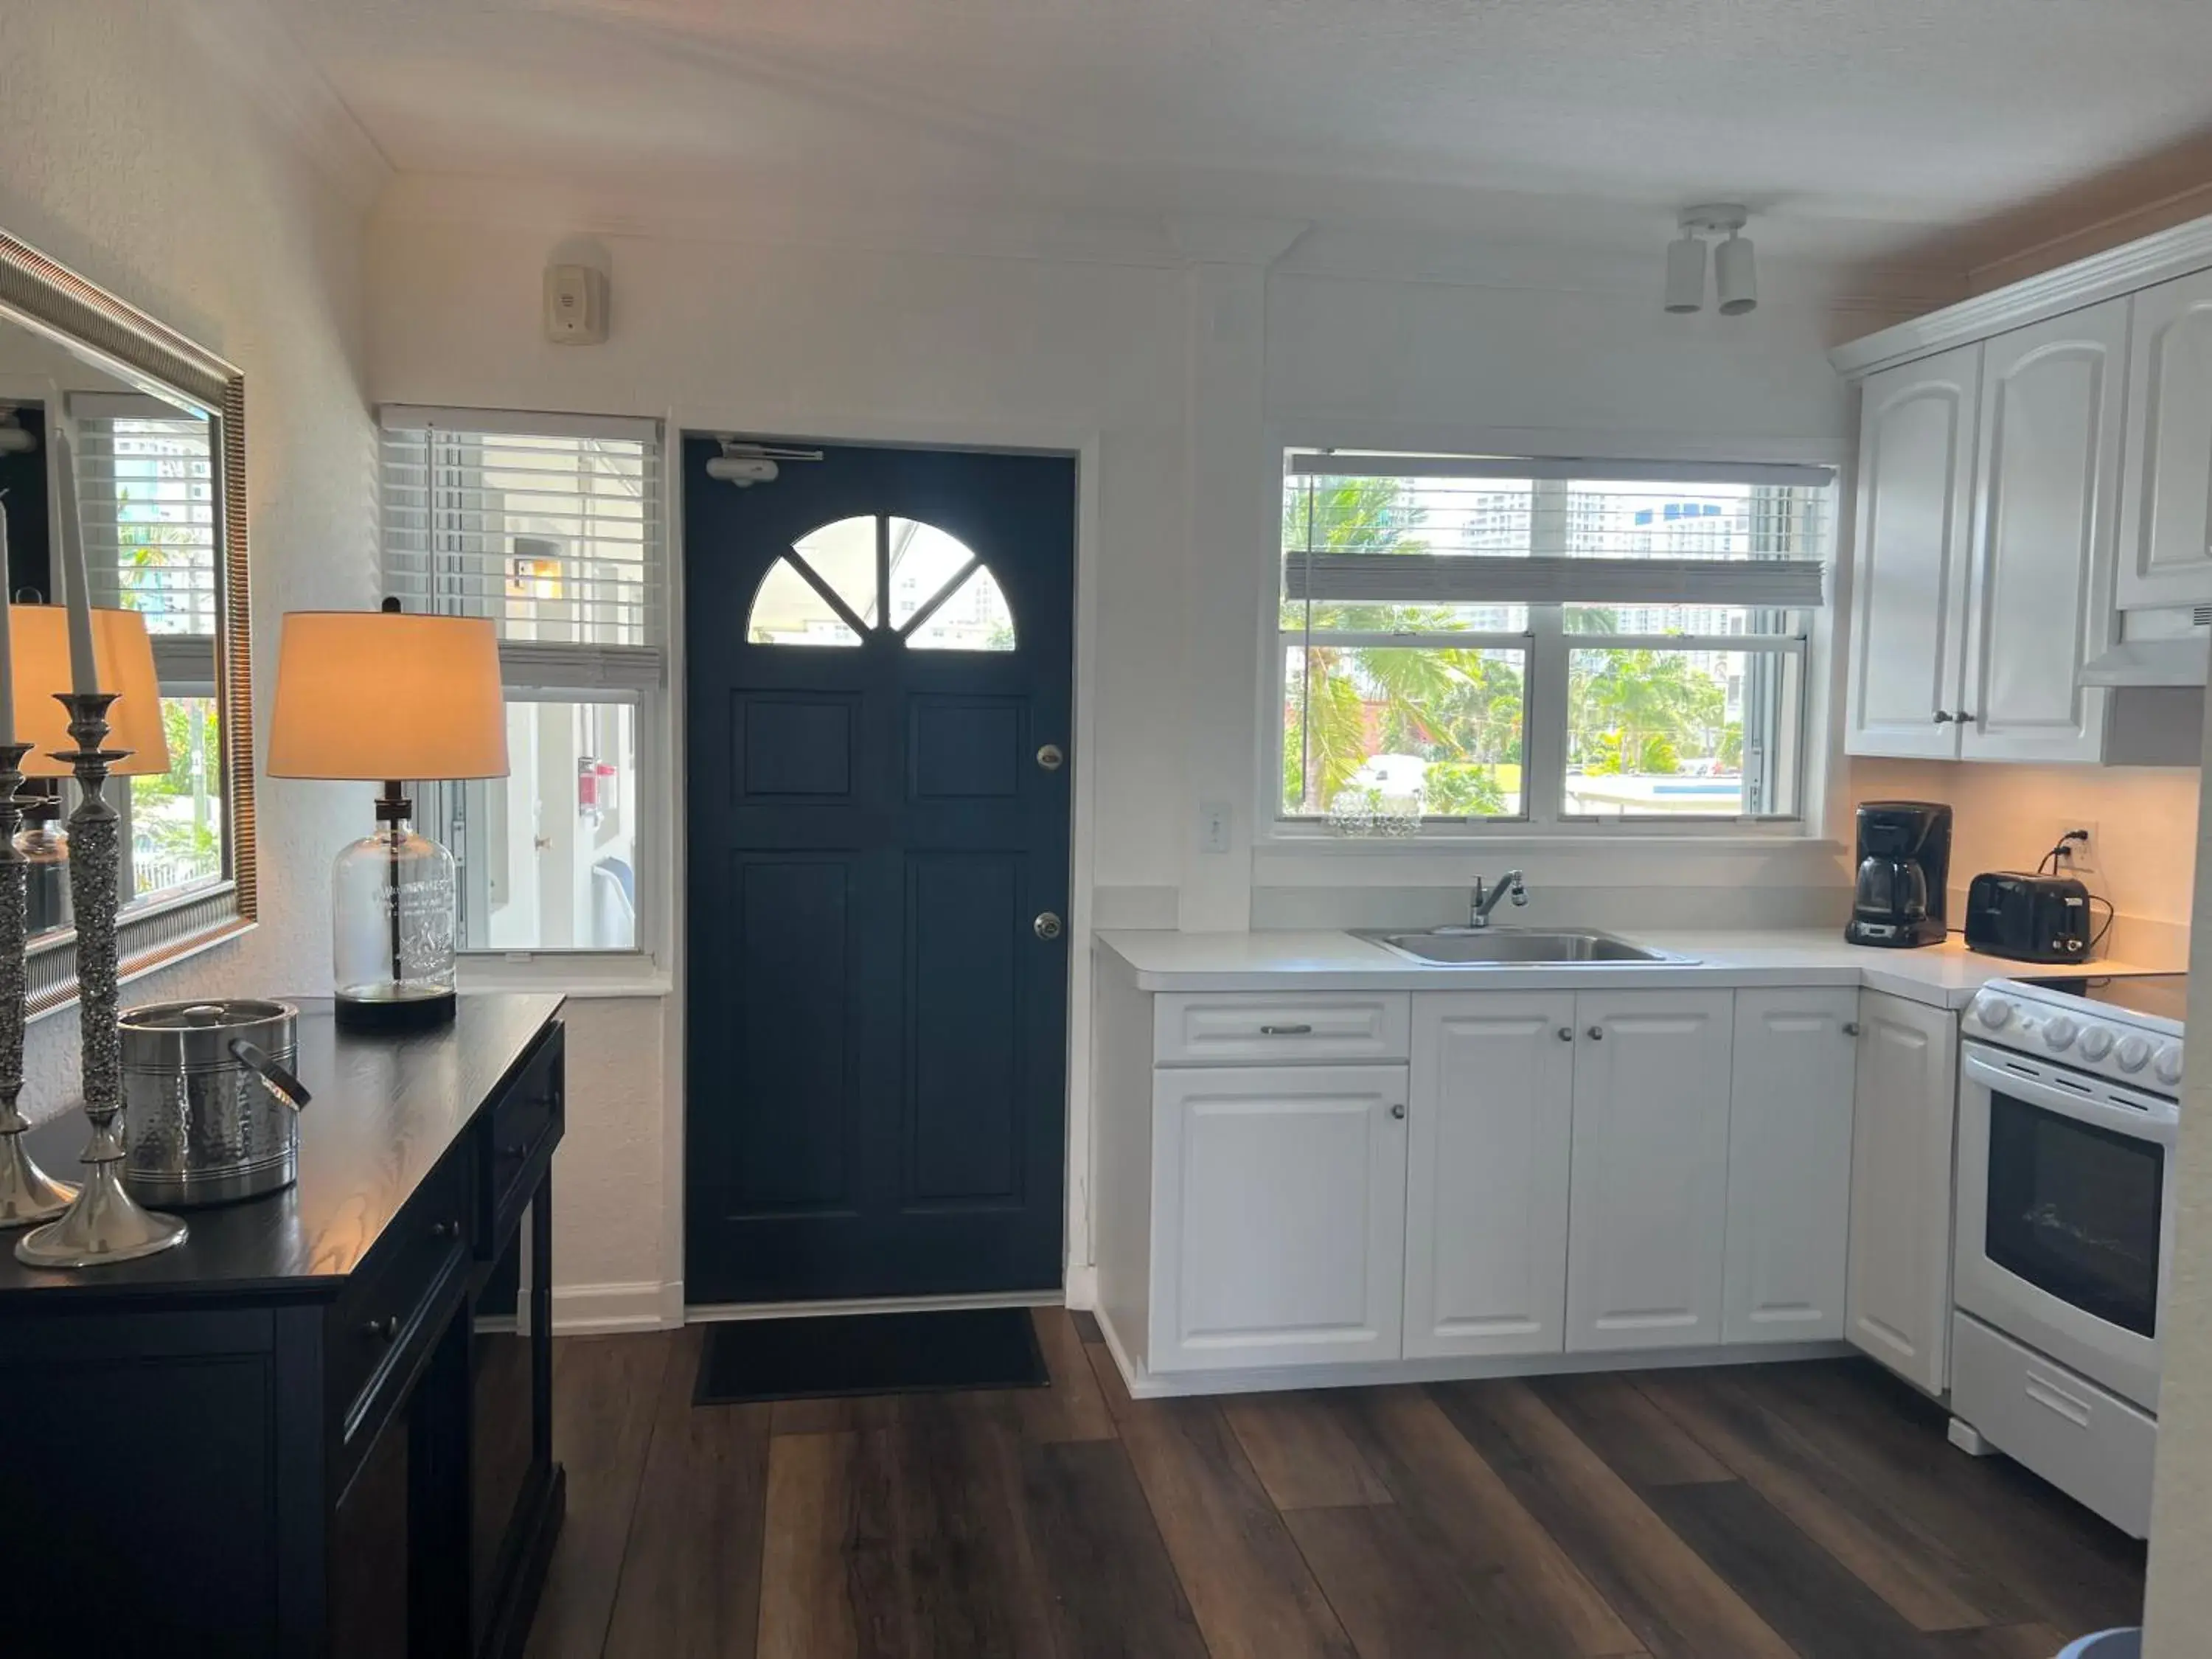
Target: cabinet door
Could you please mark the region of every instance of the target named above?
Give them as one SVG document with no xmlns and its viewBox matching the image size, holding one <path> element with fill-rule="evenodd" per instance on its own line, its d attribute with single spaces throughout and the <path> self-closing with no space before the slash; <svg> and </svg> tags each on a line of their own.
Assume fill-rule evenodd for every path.
<svg viewBox="0 0 2212 1659">
<path fill-rule="evenodd" d="M 1966 678 L 1960 721 L 1961 757 L 1969 759 L 2094 763 L 2103 757 L 2108 691 L 2075 683 L 2083 662 L 2107 648 L 2113 630 L 2112 571 L 2118 512 L 2128 301 L 2123 298 L 2002 336 L 1984 345 L 1973 566 L 1966 621 Z"/>
<path fill-rule="evenodd" d="M 1869 377 L 1863 385 L 1852 582 L 1855 607 L 1849 661 L 1847 750 L 1856 754 L 1949 758 L 1958 754 L 1957 712 L 1971 530 L 1977 400 L 1982 347 L 1971 345 Z"/>
<path fill-rule="evenodd" d="M 1155 1073 L 1154 1237 L 1151 1369 L 1163 1370 L 1373 1361 L 1399 1358 L 1402 1305 L 1407 1067 L 1315 1066 L 1216 1069 L 1162 1068 Z"/>
<path fill-rule="evenodd" d="M 1583 993 L 1577 995 L 1567 1345 L 1570 1351 L 1604 1351 L 1718 1343 L 1721 1338 L 1731 1053 L 1731 993 L 1632 991 Z"/>
<path fill-rule="evenodd" d="M 1556 1353 L 1563 1351 L 1576 1010 L 1571 993 L 1416 994 L 1413 1002 L 1406 1260 L 1405 1352 L 1408 1357 Z"/>
<path fill-rule="evenodd" d="M 2124 471 L 2121 486 L 2118 602 L 2123 609 L 2212 601 L 2212 270 L 2162 283 L 2135 295 L 2128 380 Z"/>
<path fill-rule="evenodd" d="M 1852 1134 L 1856 989 L 1742 990 L 1736 994 L 1729 1131 L 1723 1340 L 1732 1344 L 1839 1339 L 1844 1334 Z"/>
<path fill-rule="evenodd" d="M 1846 1335 L 1852 1343 L 1931 1395 L 1945 1388 L 1951 1294 L 1954 1128 L 1956 1082 L 1956 1023 L 1950 1012 L 1872 991 L 1862 994 L 1855 1090 Z"/>
</svg>

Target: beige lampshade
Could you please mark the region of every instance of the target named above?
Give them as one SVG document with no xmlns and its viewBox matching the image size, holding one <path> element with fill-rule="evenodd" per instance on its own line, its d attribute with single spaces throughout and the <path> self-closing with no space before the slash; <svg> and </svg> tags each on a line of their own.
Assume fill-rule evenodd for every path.
<svg viewBox="0 0 2212 1659">
<path fill-rule="evenodd" d="M 271 776 L 343 780 L 451 780 L 504 776 L 508 769 L 497 638 L 489 620 L 386 612 L 300 611 L 283 616 L 267 769 Z"/>
<path fill-rule="evenodd" d="M 68 714 L 54 694 L 71 689 L 66 611 L 59 605 L 10 605 L 9 613 L 16 740 L 33 744 L 21 769 L 27 777 L 67 777 L 73 769 L 51 757 L 76 746 L 67 730 Z M 92 611 L 95 662 L 100 688 L 118 693 L 108 713 L 110 729 L 105 747 L 132 752 L 110 768 L 113 775 L 156 775 L 167 771 L 169 762 L 152 648 L 143 616 L 131 611 L 96 609 Z"/>
</svg>

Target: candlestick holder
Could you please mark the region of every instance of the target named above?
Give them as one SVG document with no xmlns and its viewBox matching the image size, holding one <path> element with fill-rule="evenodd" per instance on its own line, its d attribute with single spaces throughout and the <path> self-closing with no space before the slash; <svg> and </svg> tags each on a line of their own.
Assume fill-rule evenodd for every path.
<svg viewBox="0 0 2212 1659">
<path fill-rule="evenodd" d="M 21 1146 L 28 1125 L 20 1110 L 25 1021 L 27 860 L 13 844 L 22 815 L 18 793 L 23 781 L 21 764 L 31 744 L 0 743 L 0 1231 L 46 1221 L 64 1212 L 78 1189 L 47 1176 Z"/>
<path fill-rule="evenodd" d="M 120 816 L 103 795 L 111 765 L 131 751 L 105 749 L 112 692 L 56 694 L 70 715 L 69 730 L 77 746 L 54 757 L 70 763 L 82 794 L 70 819 L 71 896 L 76 920 L 83 1109 L 93 1132 L 81 1160 L 86 1176 L 76 1198 L 61 1217 L 25 1235 L 15 1247 L 18 1261 L 38 1267 L 80 1267 L 126 1261 L 155 1254 L 184 1242 L 188 1228 L 179 1218 L 143 1208 L 131 1198 L 123 1182 L 120 1042 L 118 1024 L 118 965 L 116 920 L 119 902 Z"/>
</svg>

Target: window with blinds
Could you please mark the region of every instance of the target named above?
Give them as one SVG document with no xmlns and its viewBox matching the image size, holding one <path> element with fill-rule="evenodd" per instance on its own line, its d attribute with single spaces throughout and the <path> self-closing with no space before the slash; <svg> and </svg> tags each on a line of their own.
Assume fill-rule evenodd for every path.
<svg viewBox="0 0 2212 1659">
<path fill-rule="evenodd" d="M 658 427 L 652 422 L 387 408 L 383 413 L 382 489 L 386 589 L 410 609 L 493 619 L 510 664 L 536 663 L 549 684 L 622 684 L 658 680 L 666 627 L 662 548 L 662 465 Z"/>
<path fill-rule="evenodd" d="M 214 637 L 216 631 L 219 559 L 213 432 L 208 420 L 148 396 L 81 392 L 71 395 L 69 410 L 76 435 L 76 487 L 94 604 L 138 611 L 152 635 Z"/>
<path fill-rule="evenodd" d="M 457 856 L 459 943 L 462 951 L 507 952 L 640 951 L 648 947 L 639 920 L 652 887 L 663 675 L 667 630 L 662 441 L 657 422 L 622 418 L 392 407 L 380 411 L 382 532 L 386 591 L 410 611 L 489 618 L 498 629 L 507 706 L 508 774 L 504 779 L 429 784 L 417 790 L 424 820 Z"/>
<path fill-rule="evenodd" d="M 1825 602 L 1834 474 L 1818 466 L 1297 452 L 1285 456 L 1281 550 L 1283 817 L 1324 820 L 1345 833 L 1416 829 L 1421 821 L 1502 819 L 1540 824 L 1636 819 L 1697 823 L 1795 818 L 1800 812 L 1805 665 L 1812 614 Z"/>
</svg>

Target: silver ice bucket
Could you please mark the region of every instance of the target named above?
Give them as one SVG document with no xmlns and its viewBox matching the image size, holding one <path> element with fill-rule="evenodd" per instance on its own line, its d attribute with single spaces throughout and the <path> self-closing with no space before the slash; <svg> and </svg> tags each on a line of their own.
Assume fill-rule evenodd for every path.
<svg viewBox="0 0 2212 1659">
<path fill-rule="evenodd" d="M 118 1018 L 126 1148 L 125 1176 L 133 1196 L 148 1204 L 176 1208 L 235 1201 L 283 1188 L 297 1177 L 298 1114 L 308 1097 L 290 1072 L 296 1060 L 296 1009 L 282 1002 L 252 1000 L 219 1000 L 149 1005 L 125 1011 Z"/>
</svg>

